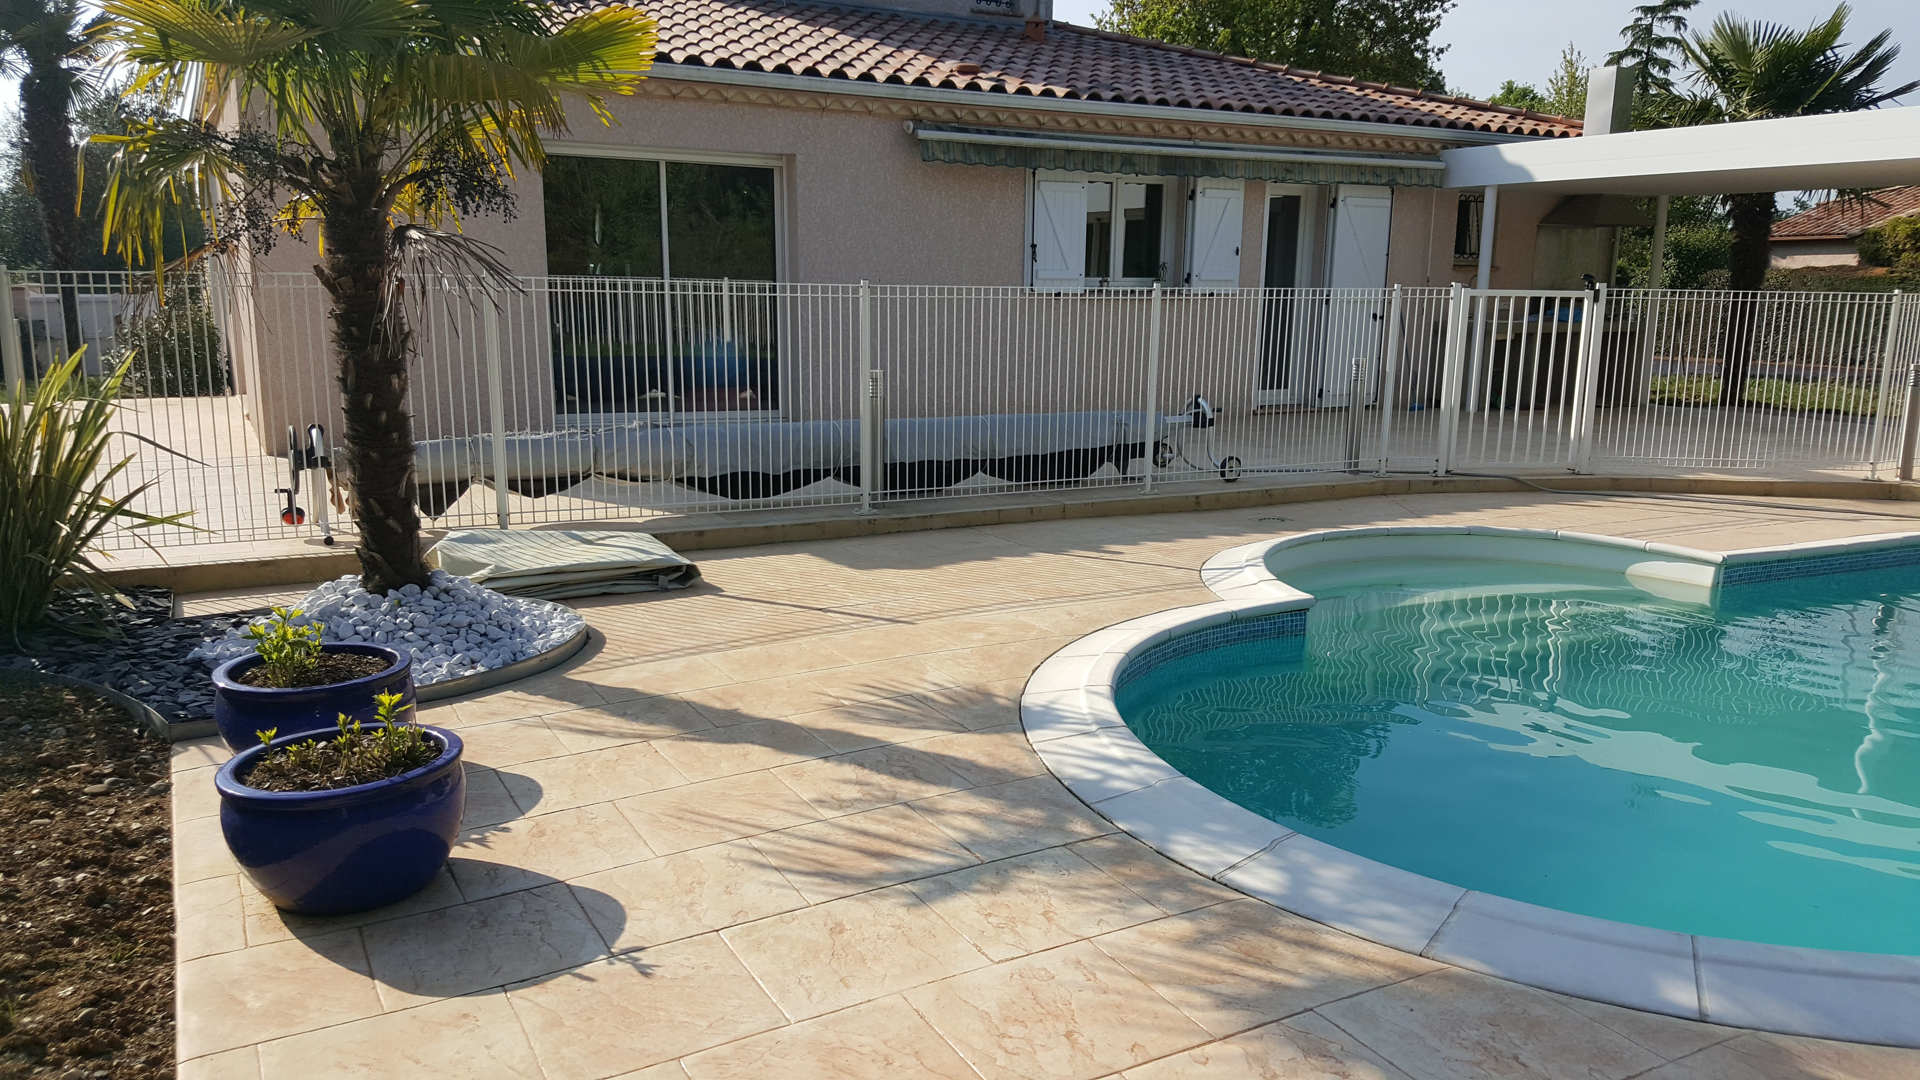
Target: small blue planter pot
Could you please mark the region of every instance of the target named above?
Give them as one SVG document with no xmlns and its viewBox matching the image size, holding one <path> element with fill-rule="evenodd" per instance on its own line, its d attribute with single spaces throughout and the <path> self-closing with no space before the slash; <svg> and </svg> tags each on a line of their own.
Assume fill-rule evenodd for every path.
<svg viewBox="0 0 1920 1080">
<path fill-rule="evenodd" d="M 310 915 L 335 915 L 368 910 L 398 901 L 426 887 L 445 862 L 459 832 L 464 806 L 463 744 L 454 732 L 427 726 L 424 731 L 444 749 L 433 763 L 393 778 L 353 787 L 313 792 L 269 792 L 247 786 L 244 779 L 270 747 L 258 744 L 230 760 L 216 773 L 215 782 L 222 801 L 220 819 L 225 840 L 237 861 L 257 887 L 281 910 Z M 269 744 L 274 750 L 307 736 L 283 736 Z"/>
<path fill-rule="evenodd" d="M 365 723 L 373 720 L 376 693 L 400 693 L 404 705 L 413 705 L 416 697 L 410 655 L 378 645 L 327 643 L 322 652 L 377 656 L 389 662 L 384 671 L 345 682 L 298 688 L 253 687 L 238 681 L 235 677 L 262 662 L 256 653 L 225 662 L 212 673 L 214 688 L 214 717 L 219 733 L 230 748 L 238 752 L 259 745 L 258 732 L 275 728 L 280 736 L 335 728 L 341 712 Z"/>
</svg>

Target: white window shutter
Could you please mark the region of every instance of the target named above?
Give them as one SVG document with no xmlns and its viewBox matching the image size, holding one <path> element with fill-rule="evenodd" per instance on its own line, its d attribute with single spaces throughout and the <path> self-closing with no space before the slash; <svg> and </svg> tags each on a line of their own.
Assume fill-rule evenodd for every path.
<svg viewBox="0 0 1920 1080">
<path fill-rule="evenodd" d="M 1195 291 L 1223 291 L 1239 288 L 1244 189 L 1244 181 L 1208 178 L 1195 181 L 1191 215 L 1188 284 Z"/>
<path fill-rule="evenodd" d="M 1039 181 L 1035 184 L 1032 283 L 1035 289 L 1060 292 L 1084 290 L 1086 281 L 1085 262 L 1087 206 L 1086 185 L 1078 181 Z"/>
</svg>

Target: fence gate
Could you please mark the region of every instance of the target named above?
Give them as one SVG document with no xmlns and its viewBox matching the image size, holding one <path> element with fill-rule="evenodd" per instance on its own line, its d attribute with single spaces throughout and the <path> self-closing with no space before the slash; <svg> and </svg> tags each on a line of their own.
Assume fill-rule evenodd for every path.
<svg viewBox="0 0 1920 1080">
<path fill-rule="evenodd" d="M 1443 380 L 1441 471 L 1563 468 L 1580 471 L 1587 467 L 1594 396 L 1593 364 L 1584 362 L 1593 348 L 1595 327 L 1605 326 L 1605 293 L 1580 290 L 1462 290 L 1455 295 Z"/>
</svg>

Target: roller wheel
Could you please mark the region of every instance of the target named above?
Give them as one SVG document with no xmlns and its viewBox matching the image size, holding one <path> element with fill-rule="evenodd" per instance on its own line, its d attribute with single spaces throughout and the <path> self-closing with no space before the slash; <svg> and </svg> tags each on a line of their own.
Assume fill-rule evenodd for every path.
<svg viewBox="0 0 1920 1080">
<path fill-rule="evenodd" d="M 306 515 L 304 509 L 296 506 L 281 510 L 280 517 L 283 524 L 293 526 L 304 524 Z"/>
<path fill-rule="evenodd" d="M 1242 473 L 1242 460 L 1236 456 L 1229 456 L 1221 460 L 1219 473 L 1222 480 L 1226 482 L 1233 482 L 1238 480 Z"/>
</svg>

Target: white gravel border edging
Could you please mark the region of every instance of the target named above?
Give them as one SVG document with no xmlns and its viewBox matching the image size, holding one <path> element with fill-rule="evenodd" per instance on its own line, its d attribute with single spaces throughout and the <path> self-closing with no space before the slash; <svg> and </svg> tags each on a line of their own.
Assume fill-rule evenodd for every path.
<svg viewBox="0 0 1920 1080">
<path fill-rule="evenodd" d="M 1261 900 L 1364 938 L 1466 968 L 1575 996 L 1696 1020 L 1834 1039 L 1920 1047 L 1920 957 L 1845 952 L 1744 942 L 1630 925 L 1474 892 L 1362 857 L 1290 830 L 1218 795 L 1177 771 L 1139 740 L 1118 713 L 1114 694 L 1129 663 L 1162 642 L 1211 627 L 1310 609 L 1314 599 L 1269 572 L 1267 555 L 1276 549 L 1371 537 L 1503 536 L 1568 543 L 1570 565 L 1620 562 L 1694 591 L 1717 583 L 1722 565 L 1881 549 L 1914 542 L 1920 534 L 1890 534 L 1720 553 L 1587 533 L 1471 526 L 1324 530 L 1230 548 L 1206 562 L 1200 574 L 1219 601 L 1135 618 L 1100 630 L 1067 645 L 1036 668 L 1020 699 L 1021 722 L 1035 751 L 1070 791 L 1116 825 L 1186 867 Z"/>
</svg>

